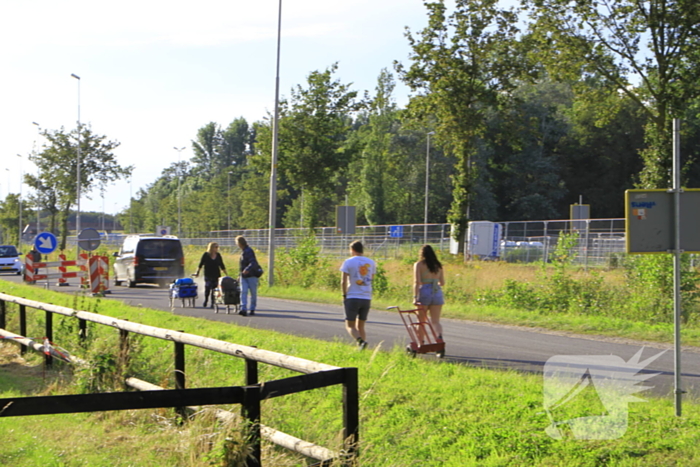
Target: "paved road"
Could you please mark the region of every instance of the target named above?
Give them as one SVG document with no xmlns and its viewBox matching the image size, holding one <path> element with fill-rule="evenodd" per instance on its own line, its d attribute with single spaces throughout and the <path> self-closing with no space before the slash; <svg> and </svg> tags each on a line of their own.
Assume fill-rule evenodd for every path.
<svg viewBox="0 0 700 467">
<path fill-rule="evenodd" d="M 673 397 L 674 359 L 672 345 L 639 342 L 621 339 L 597 338 L 511 326 L 505 326 L 455 320 L 444 320 L 444 337 L 447 344 L 445 360 L 494 368 L 511 369 L 542 374 L 549 358 L 559 356 L 565 360 L 571 360 L 569 356 L 582 355 L 605 356 L 610 361 L 611 356 L 619 357 L 616 378 L 633 373 L 621 363 L 629 362 L 642 347 L 642 361 L 664 351 L 660 357 L 641 369 L 640 374 L 660 373 L 644 383 L 656 394 Z M 352 344 L 344 329 L 341 305 L 326 305 L 259 297 L 258 308 L 254 317 L 244 317 L 239 315 L 215 314 L 213 309 L 201 307 L 201 300 L 196 308 L 176 306 L 172 311 L 176 314 L 238 324 L 255 328 L 276 330 L 281 332 L 326 340 L 340 339 Z M 406 330 L 398 313 L 372 309 L 367 325 L 368 339 L 371 348 L 381 343 L 383 349 L 397 345 L 404 347 L 409 341 Z M 130 304 L 170 311 L 167 289 L 144 285 L 135 288 L 113 287 L 107 297 Z M 696 398 L 700 393 L 700 348 L 687 348 L 682 353 L 682 377 L 683 389 Z M 78 287 L 72 286 L 51 289 L 75 293 Z M 0 276 L 2 280 L 19 281 L 18 276 Z M 436 358 L 431 353 L 420 358 Z M 204 287 L 200 284 L 200 296 Z"/>
</svg>

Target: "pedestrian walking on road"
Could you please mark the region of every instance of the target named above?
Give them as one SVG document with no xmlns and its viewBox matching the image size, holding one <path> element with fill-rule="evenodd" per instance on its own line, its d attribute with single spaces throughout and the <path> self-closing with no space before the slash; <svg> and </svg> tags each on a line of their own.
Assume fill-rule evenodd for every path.
<svg viewBox="0 0 700 467">
<path fill-rule="evenodd" d="M 208 300 L 211 298 L 211 306 L 213 309 L 215 299 L 214 294 L 214 290 L 218 285 L 218 281 L 221 276 L 220 271 L 226 275 L 226 269 L 221 255 L 218 251 L 219 247 L 215 241 L 208 244 L 206 252 L 202 256 L 197 270 L 195 274 L 196 278 L 203 266 L 204 270 L 205 291 L 203 307 L 207 307 Z"/>
<path fill-rule="evenodd" d="M 243 236 L 237 236 L 236 241 L 237 245 L 242 251 L 240 259 L 241 306 L 240 314 L 245 315 L 249 313 L 251 316 L 255 313 L 257 302 L 257 295 L 258 283 L 263 271 L 257 261 L 255 253 Z M 250 306 L 248 309 L 248 292 L 250 292 Z"/>
<path fill-rule="evenodd" d="M 365 326 L 370 308 L 372 295 L 372 282 L 376 269 L 375 262 L 363 255 L 363 244 L 359 241 L 355 241 L 350 244 L 351 257 L 345 260 L 340 269 L 341 273 L 341 287 L 344 305 L 346 330 L 357 343 L 359 350 L 367 347 Z"/>
<path fill-rule="evenodd" d="M 418 310 L 419 321 L 423 322 L 427 322 L 427 315 L 430 314 L 430 321 L 434 329 L 438 336 L 438 342 L 443 342 L 442 331 L 442 326 L 440 322 L 441 311 L 444 304 L 444 298 L 442 288 L 445 283 L 443 268 L 434 251 L 430 245 L 426 244 L 421 247 L 419 254 L 419 259 L 414 265 L 413 304 L 417 306 Z M 419 328 L 419 338 L 423 341 L 423 328 Z"/>
</svg>

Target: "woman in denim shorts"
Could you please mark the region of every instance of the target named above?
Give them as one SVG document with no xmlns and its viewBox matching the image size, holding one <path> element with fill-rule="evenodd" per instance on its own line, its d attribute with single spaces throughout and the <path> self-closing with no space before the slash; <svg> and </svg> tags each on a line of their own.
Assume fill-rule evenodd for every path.
<svg viewBox="0 0 700 467">
<path fill-rule="evenodd" d="M 438 336 L 438 341 L 443 343 L 442 330 L 442 326 L 440 322 L 440 316 L 444 300 L 442 288 L 445 283 L 443 268 L 432 247 L 426 244 L 421 247 L 419 255 L 419 259 L 414 265 L 414 288 L 413 286 L 414 298 L 413 303 L 418 307 L 419 321 L 426 321 L 428 313 L 430 314 L 430 321 L 434 329 Z M 422 342 L 424 336 L 419 336 Z"/>
</svg>

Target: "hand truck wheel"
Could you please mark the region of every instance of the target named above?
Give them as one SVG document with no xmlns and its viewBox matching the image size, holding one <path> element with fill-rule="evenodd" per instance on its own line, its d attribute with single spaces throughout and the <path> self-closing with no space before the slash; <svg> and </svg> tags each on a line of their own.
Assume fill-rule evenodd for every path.
<svg viewBox="0 0 700 467">
<path fill-rule="evenodd" d="M 406 348 L 406 353 L 414 358 L 415 358 L 417 352 L 409 345 L 407 345 Z"/>
</svg>

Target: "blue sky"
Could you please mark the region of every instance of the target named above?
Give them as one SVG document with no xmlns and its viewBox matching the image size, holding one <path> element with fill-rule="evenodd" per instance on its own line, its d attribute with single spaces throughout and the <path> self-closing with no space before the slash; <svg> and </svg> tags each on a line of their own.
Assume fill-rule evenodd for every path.
<svg viewBox="0 0 700 467">
<path fill-rule="evenodd" d="M 81 200 L 81 210 L 115 213 L 128 205 L 130 194 L 154 181 L 163 169 L 179 159 L 175 147 L 186 146 L 181 159 L 191 158 L 191 142 L 199 128 L 212 121 L 224 126 L 241 115 L 251 122 L 262 119 L 274 106 L 274 95 L 278 0 L 201 0 L 195 3 L 152 0 L 111 2 L 38 0 L 4 2 L 1 11 L 5 20 L 0 32 L 0 58 L 5 73 L 0 74 L 0 152 L 5 170 L 0 172 L 0 198 L 20 191 L 20 173 L 37 170 L 26 158 L 39 138 L 35 121 L 44 129 L 75 128 L 80 101 L 80 122 L 90 124 L 95 132 L 122 143 L 115 153 L 121 165 L 135 165 L 133 183 L 119 182 L 108 187 L 103 200 L 98 191 Z M 407 25 L 413 32 L 423 28 L 427 18 L 422 0 L 283 0 L 280 93 L 284 97 L 294 85 L 303 84 L 308 73 L 339 63 L 337 78 L 360 91 L 373 90 L 382 67 L 392 69 L 393 60 L 407 61 L 409 46 L 403 34 Z M 397 104 L 405 105 L 408 91 L 399 84 L 396 91 Z M 71 74 L 81 76 L 79 83 Z"/>
</svg>

